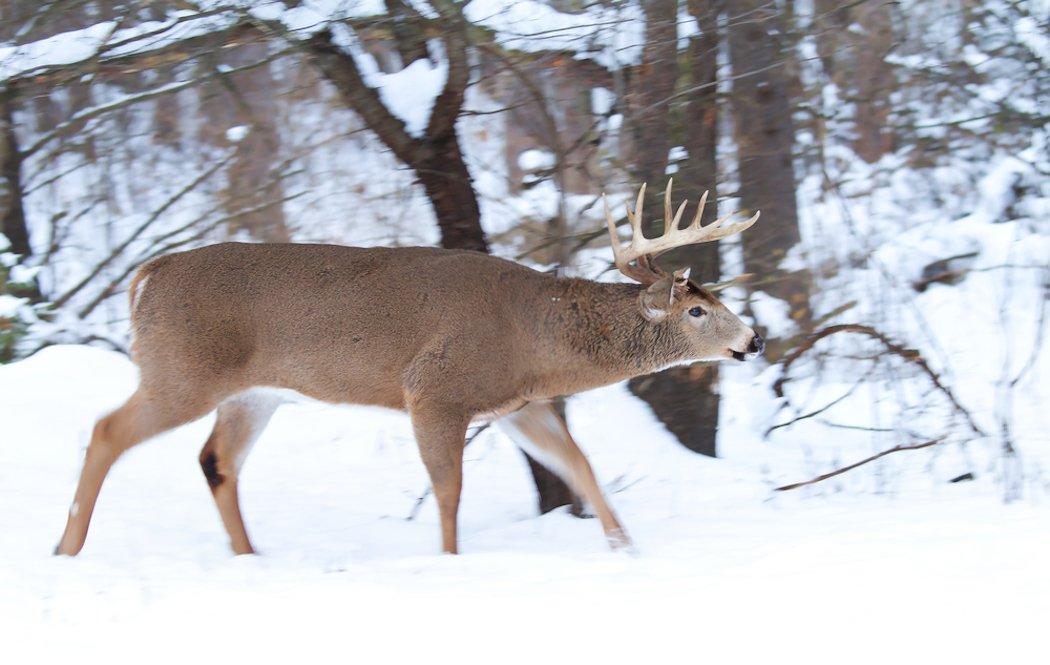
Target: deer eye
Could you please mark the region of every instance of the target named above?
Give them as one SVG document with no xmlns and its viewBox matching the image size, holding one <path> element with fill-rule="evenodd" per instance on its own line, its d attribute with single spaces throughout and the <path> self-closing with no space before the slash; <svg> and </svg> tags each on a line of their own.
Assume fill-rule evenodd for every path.
<svg viewBox="0 0 1050 665">
<path fill-rule="evenodd" d="M 691 316 L 695 317 L 699 317 L 704 315 L 704 310 L 700 307 L 692 307 L 688 312 Z"/>
</svg>

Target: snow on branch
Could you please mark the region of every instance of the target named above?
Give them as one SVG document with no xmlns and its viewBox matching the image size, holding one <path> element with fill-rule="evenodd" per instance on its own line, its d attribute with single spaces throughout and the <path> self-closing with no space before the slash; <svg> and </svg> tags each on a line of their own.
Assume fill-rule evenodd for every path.
<svg viewBox="0 0 1050 665">
<path fill-rule="evenodd" d="M 193 4 L 197 9 L 171 12 L 165 20 L 144 22 L 122 29 L 116 21 L 105 21 L 80 29 L 65 32 L 29 43 L 0 45 L 0 85 L 49 77 L 60 72 L 75 70 L 89 64 L 103 64 L 128 60 L 164 51 L 184 49 L 204 38 L 220 33 L 249 28 L 250 19 L 280 23 L 288 32 L 304 38 L 323 30 L 332 22 L 383 15 L 385 10 L 380 0 L 341 1 L 331 0 L 308 0 L 291 9 L 282 2 L 213 2 L 204 0 Z"/>
<path fill-rule="evenodd" d="M 645 19 L 638 3 L 615 3 L 614 7 L 595 3 L 578 13 L 561 12 L 545 3 L 534 0 L 511 2 L 504 0 L 474 0 L 465 7 L 464 15 L 473 24 L 496 32 L 496 41 L 508 49 L 528 52 L 561 51 L 574 52 L 578 58 L 589 58 L 608 68 L 615 68 L 639 62 L 644 41 Z"/>
</svg>

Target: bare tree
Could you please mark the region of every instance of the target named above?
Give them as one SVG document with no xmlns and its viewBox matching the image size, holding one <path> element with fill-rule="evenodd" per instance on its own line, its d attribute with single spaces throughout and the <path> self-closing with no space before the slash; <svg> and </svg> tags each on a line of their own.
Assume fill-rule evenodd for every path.
<svg viewBox="0 0 1050 665">
<path fill-rule="evenodd" d="M 10 251 L 25 256 L 32 255 L 23 201 L 24 193 L 22 181 L 22 156 L 15 131 L 13 106 L 15 92 L 9 88 L 0 88 L 0 230 L 7 238 L 11 245 Z"/>
<path fill-rule="evenodd" d="M 442 39 L 448 64 L 446 83 L 434 103 L 428 123 L 422 136 L 416 137 L 409 132 L 404 122 L 387 108 L 376 90 L 366 83 L 352 55 L 333 43 L 332 29 L 320 31 L 304 43 L 323 75 L 333 84 L 349 108 L 353 109 L 398 159 L 413 169 L 433 208 L 441 234 L 442 245 L 446 247 L 487 251 L 489 246 L 480 225 L 480 208 L 465 161 L 456 125 L 461 112 L 470 75 L 466 22 L 459 7 L 451 2 L 434 2 L 434 8 L 440 13 Z"/>
<path fill-rule="evenodd" d="M 676 187 L 686 198 L 696 201 L 705 190 L 710 190 L 709 199 L 717 202 L 717 135 L 718 119 L 717 96 L 718 14 L 720 2 L 713 0 L 689 0 L 688 9 L 700 27 L 700 34 L 691 38 L 685 58 L 690 75 L 688 92 L 681 110 L 681 132 L 686 144 L 687 159 L 676 175 Z M 719 401 L 717 389 L 718 369 L 715 364 L 699 364 L 694 366 L 673 368 L 652 376 L 631 380 L 630 389 L 649 404 L 654 413 L 685 447 L 705 455 L 716 456 Z M 680 248 L 669 254 L 669 262 L 690 267 L 693 278 L 701 282 L 717 282 L 720 278 L 720 259 L 717 244 L 711 243 Z M 717 215 L 717 205 L 705 209 L 704 223 L 710 223 Z"/>
<path fill-rule="evenodd" d="M 805 329 L 812 318 L 809 301 L 809 278 L 805 272 L 788 272 L 780 268 L 779 263 L 800 240 L 795 192 L 796 184 L 793 160 L 794 133 L 789 85 L 784 69 L 785 59 L 781 51 L 782 22 L 775 5 L 761 0 L 741 0 L 730 5 L 728 40 L 733 75 L 731 100 L 738 151 L 738 171 L 741 201 L 745 210 L 761 210 L 763 232 L 743 238 L 745 272 L 763 276 L 762 290 L 788 304 L 792 319 Z M 771 350 L 776 354 L 776 344 L 770 344 Z"/>
<path fill-rule="evenodd" d="M 826 75 L 833 81 L 847 100 L 855 104 L 854 124 L 856 135 L 853 146 L 859 156 L 870 163 L 892 150 L 892 139 L 889 124 L 890 96 L 895 84 L 893 72 L 887 58 L 894 45 L 891 4 L 883 0 L 860 3 L 841 3 L 830 0 L 817 0 L 814 33 L 818 53 Z"/>
</svg>

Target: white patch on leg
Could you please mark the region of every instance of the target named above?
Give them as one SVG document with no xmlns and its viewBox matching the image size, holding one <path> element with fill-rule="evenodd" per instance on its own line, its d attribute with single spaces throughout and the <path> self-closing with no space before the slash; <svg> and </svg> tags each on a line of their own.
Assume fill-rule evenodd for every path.
<svg viewBox="0 0 1050 665">
<path fill-rule="evenodd" d="M 259 437 L 278 406 L 283 403 L 291 400 L 287 399 L 286 391 L 264 387 L 256 387 L 228 398 L 227 402 L 235 403 L 243 409 L 249 421 L 248 425 L 250 429 L 247 441 L 238 452 L 234 460 L 235 468 L 239 471 L 254 444 Z"/>
<path fill-rule="evenodd" d="M 515 420 L 516 413 L 498 420 L 499 426 L 514 442 L 520 448 L 545 467 L 557 475 L 564 481 L 571 484 L 571 475 L 568 469 L 559 457 L 538 446 L 520 429 Z M 555 418 L 546 413 L 542 425 L 549 430 L 550 435 L 556 437 L 563 436 L 560 425 Z"/>
<path fill-rule="evenodd" d="M 79 503 L 75 501 L 71 505 L 69 511 L 69 517 L 76 517 L 79 512 Z"/>
</svg>

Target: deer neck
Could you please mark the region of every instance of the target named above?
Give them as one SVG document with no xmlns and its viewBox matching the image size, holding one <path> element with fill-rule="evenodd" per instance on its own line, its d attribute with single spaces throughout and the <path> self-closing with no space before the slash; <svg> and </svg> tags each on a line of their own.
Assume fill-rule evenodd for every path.
<svg viewBox="0 0 1050 665">
<path fill-rule="evenodd" d="M 576 279 L 557 279 L 548 295 L 547 315 L 541 324 L 548 335 L 553 333 L 555 352 L 549 355 L 554 364 L 547 366 L 548 374 L 556 383 L 562 382 L 568 386 L 565 393 L 611 384 L 625 379 L 649 373 L 689 359 L 688 346 L 670 323 L 650 321 L 643 316 L 639 300 L 644 287 L 634 284 L 605 283 Z"/>
</svg>

